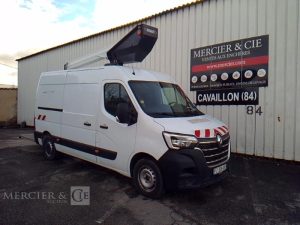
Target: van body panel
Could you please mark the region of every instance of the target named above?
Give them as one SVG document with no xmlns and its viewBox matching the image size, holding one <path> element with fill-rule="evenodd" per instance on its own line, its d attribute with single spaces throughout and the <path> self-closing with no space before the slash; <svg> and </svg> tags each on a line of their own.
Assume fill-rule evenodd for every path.
<svg viewBox="0 0 300 225">
<path fill-rule="evenodd" d="M 43 85 L 56 84 L 61 85 L 59 84 L 64 84 L 66 81 L 66 77 L 67 71 L 54 71 L 50 72 L 46 72 L 42 73 L 42 74 L 39 81 L 39 85 Z"/>
<path fill-rule="evenodd" d="M 49 85 L 44 84 L 39 86 L 39 90 L 38 90 L 40 94 L 39 94 L 36 102 L 38 109 L 41 109 L 43 107 L 47 109 L 47 108 L 54 109 L 62 109 L 63 107 L 63 99 L 62 97 L 64 93 L 64 85 L 60 84 L 47 84 Z"/>
<path fill-rule="evenodd" d="M 69 146 L 76 147 L 77 142 L 88 146 L 82 147 L 77 143 L 77 148 L 72 154 L 75 156 L 96 163 L 95 148 L 94 149 L 96 136 L 95 132 L 97 113 L 99 106 L 99 101 L 96 101 L 97 97 L 99 94 L 99 87 L 97 75 L 97 71 L 88 71 L 87 74 L 78 71 L 74 72 L 68 72 L 64 92 L 64 108 L 62 113 L 61 134 L 61 138 L 65 139 L 64 143 L 70 145 L 63 149 L 64 150 L 70 152 Z"/>
<path fill-rule="evenodd" d="M 99 70 L 82 70 L 68 71 L 67 76 L 66 84 L 97 84 L 101 78 L 102 77 L 99 77 L 104 69 L 102 68 L 97 69 Z"/>
<path fill-rule="evenodd" d="M 35 126 L 37 131 L 42 132 L 47 132 L 53 135 L 57 136 L 61 136 L 61 122 L 62 114 L 61 114 L 63 107 L 64 83 L 66 80 L 66 72 L 50 72 L 52 73 L 46 72 L 48 73 L 43 73 L 40 79 L 37 89 L 36 101 L 35 114 Z"/>
<path fill-rule="evenodd" d="M 114 121 L 109 118 L 101 119 L 108 127 L 108 129 L 104 129 L 98 128 L 96 136 L 96 147 L 102 149 L 106 150 L 111 151 L 111 154 L 115 154 L 117 156 L 113 159 L 109 158 L 110 157 L 97 156 L 97 164 L 107 166 L 105 167 L 113 168 L 120 171 L 130 177 L 129 169 L 128 171 L 127 163 L 128 159 L 133 151 L 134 151 L 136 138 L 137 126 L 136 124 L 129 126 L 125 124 L 121 124 Z"/>
<path fill-rule="evenodd" d="M 220 127 L 225 126 L 225 124 L 218 120 L 207 115 L 203 115 L 201 116 L 190 117 L 172 118 L 155 118 L 154 120 L 158 123 L 164 127 L 165 131 L 169 132 L 185 134 L 195 135 L 195 130 L 215 129 L 216 128 Z"/>
<path fill-rule="evenodd" d="M 137 134 L 136 143 L 135 154 L 142 152 L 150 155 L 157 160 L 166 152 L 168 148 L 167 147 L 165 143 L 163 138 L 162 133 L 164 130 L 163 126 L 155 122 L 152 118 L 145 114 L 140 113 L 141 115 L 139 118 L 138 123 Z"/>
</svg>

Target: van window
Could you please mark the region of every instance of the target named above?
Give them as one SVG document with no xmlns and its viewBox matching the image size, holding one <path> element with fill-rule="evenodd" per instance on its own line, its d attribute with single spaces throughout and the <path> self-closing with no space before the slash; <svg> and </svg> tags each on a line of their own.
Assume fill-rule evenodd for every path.
<svg viewBox="0 0 300 225">
<path fill-rule="evenodd" d="M 107 112 L 114 116 L 116 116 L 116 112 L 118 104 L 121 103 L 127 103 L 131 105 L 132 106 L 130 99 L 125 89 L 121 84 L 117 83 L 106 83 L 104 87 L 104 105 Z"/>
<path fill-rule="evenodd" d="M 195 105 L 191 102 L 178 85 L 173 84 L 169 83 L 150 81 L 129 81 L 129 85 L 139 104 L 145 113 L 155 118 L 172 117 L 190 117 L 202 115 L 204 114 L 198 110 Z"/>
<path fill-rule="evenodd" d="M 173 102 L 177 102 L 185 106 L 186 105 L 186 101 L 184 97 L 180 94 L 178 90 L 173 88 L 172 86 L 165 86 L 165 87 L 161 89 L 161 95 L 163 99 L 163 104 L 169 104 Z"/>
</svg>

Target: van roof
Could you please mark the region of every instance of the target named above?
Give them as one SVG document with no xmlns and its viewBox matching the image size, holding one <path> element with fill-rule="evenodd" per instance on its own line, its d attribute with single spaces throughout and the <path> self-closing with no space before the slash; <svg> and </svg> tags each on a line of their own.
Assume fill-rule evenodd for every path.
<svg viewBox="0 0 300 225">
<path fill-rule="evenodd" d="M 132 80 L 136 80 L 153 81 L 157 81 L 174 83 L 175 82 L 171 77 L 170 75 L 169 75 L 154 71 L 141 69 L 124 66 L 116 66 L 116 68 L 121 70 L 123 72 L 124 76 L 124 80 L 128 80 L 126 81 Z"/>
<path fill-rule="evenodd" d="M 88 75 L 82 72 L 86 71 L 90 71 L 92 75 L 96 80 L 100 81 L 104 79 L 106 80 L 110 79 L 115 80 L 121 80 L 127 82 L 131 80 L 150 81 L 157 81 L 162 82 L 175 83 L 174 79 L 169 75 L 154 71 L 136 68 L 125 66 L 109 65 L 111 66 L 105 66 L 89 68 L 83 68 L 67 70 L 57 71 L 43 72 L 41 77 L 47 77 L 60 76 L 64 76 L 68 74 L 72 74 L 82 78 L 79 80 L 84 80 L 84 76 Z M 94 72 L 101 71 L 100 75 Z"/>
</svg>

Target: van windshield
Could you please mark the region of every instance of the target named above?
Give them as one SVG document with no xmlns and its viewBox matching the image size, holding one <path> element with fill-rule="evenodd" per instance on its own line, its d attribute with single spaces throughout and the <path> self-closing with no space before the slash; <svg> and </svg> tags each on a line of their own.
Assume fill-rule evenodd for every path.
<svg viewBox="0 0 300 225">
<path fill-rule="evenodd" d="M 203 115 L 196 107 L 188 98 L 184 93 L 179 86 L 174 84 L 161 82 L 143 81 L 129 81 L 129 85 L 133 92 L 139 104 L 145 113 L 152 117 L 156 118 L 171 117 L 189 117 Z"/>
</svg>

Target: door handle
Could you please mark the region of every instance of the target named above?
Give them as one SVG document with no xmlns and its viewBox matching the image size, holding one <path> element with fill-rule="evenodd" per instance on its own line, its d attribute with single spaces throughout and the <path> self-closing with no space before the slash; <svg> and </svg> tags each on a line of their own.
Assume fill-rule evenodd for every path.
<svg viewBox="0 0 300 225">
<path fill-rule="evenodd" d="M 91 123 L 87 122 L 84 122 L 84 125 L 87 126 L 91 126 Z"/>
<path fill-rule="evenodd" d="M 102 124 L 101 126 L 100 124 L 100 128 L 104 129 L 108 129 L 108 126 L 106 124 Z"/>
</svg>

